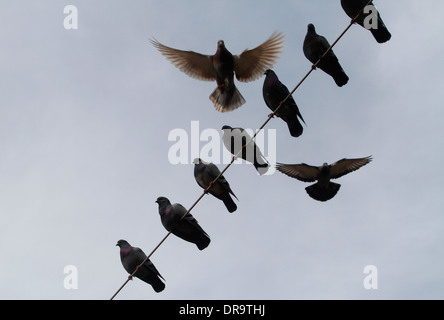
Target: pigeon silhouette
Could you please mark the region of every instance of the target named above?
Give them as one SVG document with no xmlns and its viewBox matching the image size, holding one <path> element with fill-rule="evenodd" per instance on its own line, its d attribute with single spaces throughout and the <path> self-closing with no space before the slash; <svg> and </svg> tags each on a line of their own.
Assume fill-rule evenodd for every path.
<svg viewBox="0 0 444 320">
<path fill-rule="evenodd" d="M 326 163 L 319 167 L 308 165 L 304 163 L 300 164 L 284 164 L 278 163 L 276 167 L 278 171 L 304 182 L 312 182 L 317 181 L 316 183 L 305 188 L 310 197 L 319 201 L 326 201 L 331 199 L 336 195 L 341 185 L 330 181 L 330 179 L 336 179 L 353 171 L 354 171 L 367 164 L 373 159 L 370 157 L 351 159 L 342 159 L 330 165 Z"/>
<path fill-rule="evenodd" d="M 238 154 L 242 150 L 241 154 L 241 158 L 253 164 L 255 168 L 261 176 L 268 171 L 269 164 L 259 148 L 251 138 L 247 131 L 242 128 L 232 128 L 231 126 L 225 125 L 221 128 L 224 131 L 222 139 L 225 147 L 229 151 L 234 155 Z M 248 140 L 251 142 L 247 144 Z"/>
<path fill-rule="evenodd" d="M 263 86 L 263 97 L 267 106 L 274 112 L 280 104 L 290 93 L 287 87 L 283 84 L 282 84 L 273 70 L 268 69 L 265 73 L 266 77 Z M 303 128 L 298 119 L 298 117 L 306 124 L 292 96 L 291 95 L 279 109 L 276 115 L 282 119 L 287 123 L 291 136 L 298 137 L 303 133 Z"/>
<path fill-rule="evenodd" d="M 194 176 L 198 185 L 204 189 L 207 189 L 211 183 L 212 185 L 208 192 L 218 199 L 223 201 L 227 209 L 231 213 L 237 210 L 237 206 L 231 197 L 230 194 L 234 196 L 237 199 L 236 195 L 232 191 L 228 182 L 222 174 L 216 182 L 212 184 L 212 183 L 219 175 L 220 171 L 217 166 L 212 163 L 207 163 L 199 158 L 195 158 L 193 162 L 195 163 L 194 170 Z"/>
<path fill-rule="evenodd" d="M 341 0 L 341 5 L 346 14 L 353 20 L 367 4 L 369 0 Z M 378 43 L 385 43 L 391 39 L 391 35 L 384 23 L 380 15 L 379 11 L 377 11 L 377 27 L 368 29 L 372 34 Z M 367 13 L 362 12 L 355 22 L 365 28 L 364 22 L 371 13 L 371 12 Z M 376 10 L 376 6 L 375 8 L 374 4 L 372 9 Z"/>
<path fill-rule="evenodd" d="M 120 247 L 120 256 L 122 264 L 125 270 L 131 275 L 138 267 L 147 257 L 141 249 L 137 247 L 133 247 L 125 240 L 119 240 L 116 245 Z M 151 285 L 155 292 L 159 292 L 164 291 L 165 285 L 160 279 L 165 280 L 160 274 L 152 262 L 148 259 L 137 271 L 134 276 Z"/>
<path fill-rule="evenodd" d="M 201 250 L 205 249 L 210 244 L 210 239 L 208 235 L 200 226 L 195 218 L 188 212 L 186 215 L 187 209 L 180 204 L 176 203 L 172 205 L 167 197 L 158 197 L 155 202 L 159 204 L 159 212 L 163 226 L 169 231 L 183 240 L 193 243 Z"/>
<path fill-rule="evenodd" d="M 283 48 L 284 37 L 282 33 L 274 32 L 269 39 L 254 49 L 249 50 L 247 49 L 239 55 L 232 55 L 225 47 L 224 41 L 220 40 L 217 45 L 217 52 L 213 55 L 206 55 L 190 51 L 185 51 L 172 48 L 164 45 L 154 39 L 150 41 L 170 62 L 180 70 L 189 76 L 200 80 L 217 82 L 217 87 L 210 96 L 210 99 L 214 104 L 217 111 L 224 112 L 235 110 L 244 104 L 245 100 L 234 84 L 234 72 L 238 81 L 245 82 L 249 82 L 257 79 L 262 76 L 265 70 L 272 67 L 277 60 Z"/>
<path fill-rule="evenodd" d="M 317 62 L 328 49 L 330 45 L 325 37 L 321 36 L 316 33 L 315 28 L 313 24 L 309 24 L 306 36 L 304 40 L 303 46 L 303 50 L 304 54 L 308 60 L 314 64 Z M 340 64 L 338 59 L 331 49 L 321 60 L 318 64 L 317 67 L 322 70 L 333 78 L 336 84 L 340 87 L 344 86 L 348 82 L 349 78 L 345 73 Z"/>
</svg>

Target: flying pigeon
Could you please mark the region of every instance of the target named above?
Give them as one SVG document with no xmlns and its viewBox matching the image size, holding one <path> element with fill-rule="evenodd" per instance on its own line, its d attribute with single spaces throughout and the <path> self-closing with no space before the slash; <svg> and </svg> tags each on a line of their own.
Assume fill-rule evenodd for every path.
<svg viewBox="0 0 444 320">
<path fill-rule="evenodd" d="M 304 54 L 308 60 L 314 64 L 317 62 L 328 49 L 330 45 L 325 37 L 321 36 L 316 33 L 315 28 L 313 24 L 309 24 L 306 36 L 303 45 L 303 50 Z M 349 79 L 342 68 L 336 56 L 331 49 L 322 60 L 318 63 L 317 67 L 318 67 L 325 72 L 331 76 L 332 76 L 337 85 L 341 87 L 347 83 Z"/>
<path fill-rule="evenodd" d="M 207 189 L 214 180 L 220 175 L 220 171 L 215 164 L 211 163 L 207 163 L 203 161 L 199 158 L 193 160 L 195 164 L 194 169 L 194 176 L 196 180 L 200 187 Z M 231 213 L 236 211 L 237 207 L 230 195 L 231 194 L 237 199 L 236 195 L 232 191 L 228 182 L 222 174 L 208 191 L 211 194 L 215 197 L 223 201 L 227 209 Z"/>
<path fill-rule="evenodd" d="M 369 0 L 341 0 L 341 5 L 343 9 L 350 18 L 354 19 L 367 4 Z M 379 12 L 377 12 L 377 28 L 371 28 L 369 29 L 372 34 L 378 43 L 385 43 L 391 39 L 391 35 L 384 23 L 381 17 Z M 357 23 L 365 28 L 364 22 L 371 13 L 371 12 L 367 13 L 363 13 L 357 18 L 356 23 Z M 373 8 L 376 9 L 374 6 L 373 4 Z"/>
<path fill-rule="evenodd" d="M 120 247 L 120 256 L 122 264 L 125 270 L 131 275 L 137 268 L 147 257 L 141 249 L 137 247 L 133 247 L 125 240 L 119 240 L 116 245 Z M 134 276 L 151 285 L 156 292 L 160 292 L 164 290 L 165 285 L 160 279 L 165 280 L 160 274 L 152 262 L 148 259 L 137 271 Z"/>
<path fill-rule="evenodd" d="M 308 165 L 304 163 L 300 164 L 278 164 L 277 168 L 280 172 L 304 182 L 312 182 L 317 181 L 316 183 L 305 188 L 310 197 L 319 201 L 326 201 L 332 199 L 336 194 L 340 188 L 340 184 L 331 182 L 330 179 L 336 179 L 342 176 L 358 169 L 367 164 L 372 160 L 371 156 L 367 157 L 354 159 L 342 159 L 330 165 L 326 163 L 319 167 Z"/>
<path fill-rule="evenodd" d="M 222 139 L 225 147 L 229 151 L 234 155 L 238 154 L 242 150 L 241 154 L 241 158 L 253 164 L 256 169 L 260 175 L 265 174 L 268 170 L 269 164 L 259 148 L 251 138 L 251 136 L 242 128 L 233 128 L 227 125 L 223 125 L 222 130 L 224 131 Z M 247 144 L 248 140 L 251 142 Z"/>
<path fill-rule="evenodd" d="M 273 70 L 268 69 L 265 73 L 266 77 L 263 86 L 263 97 L 268 107 L 274 112 L 280 104 L 290 93 L 290 92 L 286 86 L 280 82 L 277 76 Z M 306 124 L 292 96 L 291 95 L 279 109 L 276 115 L 281 118 L 287 123 L 291 136 L 298 137 L 302 134 L 303 128 L 298 119 L 298 117 Z"/>
<path fill-rule="evenodd" d="M 201 250 L 205 249 L 210 244 L 210 238 L 206 232 L 202 229 L 195 218 L 190 213 L 186 213 L 187 209 L 180 204 L 176 203 L 172 205 L 166 197 L 158 197 L 155 202 L 159 204 L 159 212 L 163 226 L 169 231 L 183 240 L 194 243 Z M 186 215 L 182 220 L 182 218 L 186 214 Z"/>
<path fill-rule="evenodd" d="M 247 82 L 254 81 L 263 75 L 264 71 L 274 65 L 278 58 L 283 48 L 284 37 L 282 33 L 278 32 L 274 32 L 269 39 L 262 44 L 255 48 L 250 50 L 246 49 L 242 54 L 233 56 L 226 48 L 222 40 L 218 41 L 216 54 L 212 55 L 205 55 L 191 51 L 184 51 L 168 47 L 155 40 L 151 40 L 151 43 L 176 67 L 189 76 L 200 80 L 217 82 L 217 87 L 210 96 L 210 99 L 214 104 L 217 111 L 224 112 L 235 110 L 244 104 L 245 100 L 234 84 L 234 72 L 238 81 Z"/>
</svg>

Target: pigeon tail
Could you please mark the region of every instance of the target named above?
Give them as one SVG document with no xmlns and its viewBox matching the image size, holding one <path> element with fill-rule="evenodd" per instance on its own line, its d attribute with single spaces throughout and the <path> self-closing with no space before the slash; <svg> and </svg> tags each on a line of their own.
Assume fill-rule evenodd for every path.
<svg viewBox="0 0 444 320">
<path fill-rule="evenodd" d="M 200 234 L 196 237 L 195 242 L 195 243 L 199 250 L 202 250 L 209 246 L 211 240 L 210 239 L 206 234 Z"/>
<path fill-rule="evenodd" d="M 301 136 L 303 132 L 303 128 L 300 122 L 298 121 L 297 116 L 298 115 L 294 115 L 291 120 L 286 121 L 290 132 L 291 136 L 296 137 L 297 137 Z M 301 119 L 303 120 L 302 117 Z"/>
<path fill-rule="evenodd" d="M 215 109 L 220 112 L 227 112 L 232 111 L 242 106 L 246 102 L 242 95 L 238 90 L 234 83 L 231 88 L 227 89 L 225 86 L 218 86 L 209 97 L 214 104 Z"/>
<path fill-rule="evenodd" d="M 391 39 L 391 35 L 390 33 L 383 23 L 379 22 L 378 27 L 379 28 L 370 29 L 371 32 L 374 37 L 378 43 L 384 43 L 390 40 Z"/>
<path fill-rule="evenodd" d="M 227 194 L 222 200 L 226 207 L 229 212 L 232 213 L 237 210 L 237 206 L 232 198 L 231 198 L 229 194 Z"/>
<path fill-rule="evenodd" d="M 158 293 L 164 290 L 165 288 L 165 283 L 163 283 L 160 279 L 156 277 L 156 278 L 151 284 L 155 292 Z"/>
<path fill-rule="evenodd" d="M 180 230 L 174 229 L 171 232 L 180 238 L 188 242 L 195 244 L 198 248 L 200 250 L 207 248 L 211 241 L 208 235 L 202 230 L 196 230 L 189 232 L 181 232 Z"/>
<path fill-rule="evenodd" d="M 316 183 L 305 188 L 306 192 L 308 193 L 310 197 L 316 200 L 325 202 L 331 199 L 336 195 L 340 188 L 340 184 L 330 182 L 327 187 L 322 186 L 318 183 Z"/>
<path fill-rule="evenodd" d="M 269 165 L 270 164 L 266 163 L 261 164 L 256 161 L 258 160 L 255 160 L 255 162 L 253 164 L 255 168 L 261 176 L 265 174 L 268 171 Z"/>
<path fill-rule="evenodd" d="M 341 87 L 348 83 L 349 78 L 342 69 L 332 74 L 332 76 L 337 86 Z"/>
<path fill-rule="evenodd" d="M 337 86 L 341 87 L 348 83 L 349 78 L 346 74 L 339 62 L 336 56 L 327 55 L 319 62 L 318 67 L 320 69 L 332 77 L 337 85 Z"/>
</svg>

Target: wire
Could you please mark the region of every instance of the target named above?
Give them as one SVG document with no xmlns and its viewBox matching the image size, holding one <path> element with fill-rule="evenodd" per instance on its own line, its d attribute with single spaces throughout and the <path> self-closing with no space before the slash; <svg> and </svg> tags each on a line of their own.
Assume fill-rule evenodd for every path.
<svg viewBox="0 0 444 320">
<path fill-rule="evenodd" d="M 242 152 L 244 148 L 248 145 L 276 114 L 280 108 L 292 95 L 302 84 L 310 75 L 316 68 L 320 62 L 333 48 L 351 27 L 356 21 L 363 12 L 363 9 L 361 9 L 356 17 L 352 19 L 347 27 L 318 60 L 317 62 L 313 64 L 310 70 L 302 79 L 290 93 L 280 102 L 278 107 L 274 111 L 273 113 L 269 114 L 268 118 L 250 139 L 240 150 L 237 154 L 232 157 L 231 161 L 227 165 L 202 193 L 193 204 L 181 218 L 177 223 L 177 224 L 185 218 L 200 201 L 209 191 L 213 185 L 228 169 Z M 141 266 L 151 257 L 170 235 L 173 231 L 169 231 L 161 241 L 157 245 L 145 259 L 144 261 L 137 266 L 133 273 L 129 275 L 127 279 L 110 299 L 113 300 L 126 285 L 135 275 Z M 373 0 L 370 0 L 363 8 L 370 5 Z M 170 229 L 173 230 L 174 228 Z"/>
</svg>

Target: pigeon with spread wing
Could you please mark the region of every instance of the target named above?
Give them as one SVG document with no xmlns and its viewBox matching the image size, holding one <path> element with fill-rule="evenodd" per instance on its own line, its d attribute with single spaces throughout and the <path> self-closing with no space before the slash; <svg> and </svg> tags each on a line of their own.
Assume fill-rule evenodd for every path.
<svg viewBox="0 0 444 320">
<path fill-rule="evenodd" d="M 210 99 L 214 104 L 217 111 L 224 112 L 235 110 L 244 104 L 245 100 L 234 84 L 234 73 L 239 81 L 244 82 L 248 82 L 256 80 L 264 74 L 265 70 L 272 68 L 279 56 L 283 48 L 284 38 L 283 34 L 279 32 L 274 32 L 269 39 L 254 49 L 249 50 L 247 49 L 239 55 L 232 55 L 225 47 L 224 41 L 220 40 L 217 45 L 217 52 L 213 55 L 206 55 L 190 51 L 185 51 L 172 48 L 164 45 L 154 39 L 150 41 L 170 62 L 180 70 L 189 76 L 200 80 L 217 82 L 217 87 L 210 96 Z"/>
<path fill-rule="evenodd" d="M 341 185 L 330 181 L 330 179 L 337 179 L 353 171 L 354 171 L 367 164 L 373 159 L 370 155 L 369 157 L 352 159 L 342 159 L 330 165 L 325 162 L 321 167 L 308 165 L 304 163 L 300 164 L 277 164 L 277 170 L 291 177 L 304 182 L 313 182 L 317 181 L 316 183 L 305 188 L 310 197 L 319 201 L 326 201 L 332 199 L 337 193 Z"/>
</svg>

